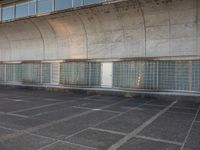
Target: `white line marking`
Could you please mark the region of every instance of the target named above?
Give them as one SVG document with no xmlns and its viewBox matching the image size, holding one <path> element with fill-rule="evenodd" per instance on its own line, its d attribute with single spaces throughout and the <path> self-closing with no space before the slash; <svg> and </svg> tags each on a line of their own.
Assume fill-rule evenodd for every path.
<svg viewBox="0 0 200 150">
<path fill-rule="evenodd" d="M 74 108 L 84 109 L 96 111 L 102 111 L 106 112 L 115 113 L 119 114 L 121 112 L 115 111 L 113 111 L 101 109 L 95 109 L 86 107 L 72 106 Z"/>
<path fill-rule="evenodd" d="M 57 103 L 50 104 L 39 106 L 28 108 L 18 110 L 10 112 L 11 113 L 16 113 L 30 110 L 33 110 L 46 107 L 53 106 L 58 104 L 67 103 L 65 102 L 55 102 Z"/>
<path fill-rule="evenodd" d="M 89 110 L 87 111 L 86 111 L 82 113 L 70 116 L 70 117 L 65 118 L 58 120 L 56 120 L 51 122 L 45 123 L 35 127 L 26 129 L 25 130 L 21 130 L 15 133 L 7 135 L 3 137 L 0 137 L 0 141 L 4 141 L 10 138 L 16 137 L 22 135 L 26 133 L 32 132 L 36 130 L 38 130 L 42 128 L 48 127 L 52 125 L 60 123 L 66 121 L 71 120 L 71 119 L 79 117 L 85 115 L 89 114 L 95 111 Z M 117 102 L 106 106 L 100 107 L 100 109 L 104 109 L 112 106 L 115 105 L 122 103 L 121 101 L 119 102 Z"/>
<path fill-rule="evenodd" d="M 121 132 L 120 132 L 109 130 L 97 128 L 93 127 L 89 127 L 88 129 L 99 131 L 103 132 L 107 132 L 108 133 L 121 135 L 126 136 L 128 134 Z"/>
<path fill-rule="evenodd" d="M 119 114 L 117 114 L 111 117 L 96 124 L 92 126 L 89 127 L 91 127 L 95 127 L 103 123 L 118 117 L 130 111 L 137 109 L 138 106 L 141 106 L 147 103 L 149 102 L 147 102 L 142 104 L 141 104 L 137 106 L 133 107 L 129 110 L 125 111 L 127 112 L 122 112 Z M 88 128 L 86 128 L 75 133 L 64 138 L 67 139 L 76 135 L 82 132 L 83 132 L 89 128 L 88 126 Z M 131 99 L 127 100 L 125 101 L 131 101 L 129 100 Z M 118 105 L 117 103 L 116 105 Z"/>
<path fill-rule="evenodd" d="M 198 115 L 199 112 L 200 114 L 200 105 L 193 120 L 191 124 L 190 128 L 187 133 L 187 135 L 180 150 L 183 150 L 184 146 L 185 148 L 185 144 L 186 144 L 190 134 L 193 126 Z"/>
<path fill-rule="evenodd" d="M 155 115 L 150 119 L 145 122 L 140 126 L 130 133 L 116 143 L 109 147 L 108 150 L 116 150 L 129 140 L 135 136 L 140 132 L 146 127 L 154 121 L 168 110 L 174 105 L 178 102 L 176 101 L 173 102 L 168 106 L 164 109 L 160 111 L 160 112 Z"/>
<path fill-rule="evenodd" d="M 42 150 L 50 147 L 55 144 L 59 142 L 58 140 L 50 144 L 44 146 L 38 149 L 38 150 Z"/>
<path fill-rule="evenodd" d="M 0 112 L 0 114 L 7 115 L 16 116 L 22 118 L 30 118 L 28 116 L 16 114 L 7 112 Z"/>
<path fill-rule="evenodd" d="M 135 138 L 143 139 L 153 141 L 165 143 L 177 145 L 182 146 L 182 143 L 173 141 L 166 140 L 160 139 L 149 137 L 137 135 L 136 134 Z"/>
</svg>

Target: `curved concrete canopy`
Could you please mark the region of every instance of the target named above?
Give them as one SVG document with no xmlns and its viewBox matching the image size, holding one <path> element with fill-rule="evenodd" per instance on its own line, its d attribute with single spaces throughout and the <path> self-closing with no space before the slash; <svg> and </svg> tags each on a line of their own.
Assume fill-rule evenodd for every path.
<svg viewBox="0 0 200 150">
<path fill-rule="evenodd" d="M 37 60 L 49 60 L 72 59 L 89 59 L 120 58 L 143 57 L 179 56 L 195 56 L 200 55 L 199 40 L 199 0 L 129 0 L 127 1 L 121 2 L 83 9 L 59 13 L 56 14 L 21 20 L 8 23 L 4 23 L 0 25 L 0 61 Z"/>
</svg>

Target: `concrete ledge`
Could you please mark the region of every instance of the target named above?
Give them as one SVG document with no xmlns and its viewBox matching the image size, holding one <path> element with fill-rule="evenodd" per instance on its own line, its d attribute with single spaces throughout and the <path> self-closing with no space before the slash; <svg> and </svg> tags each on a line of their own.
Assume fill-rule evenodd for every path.
<svg viewBox="0 0 200 150">
<path fill-rule="evenodd" d="M 0 88 L 3 89 L 18 89 L 37 90 L 42 90 L 51 92 L 55 92 L 74 93 L 83 93 L 89 95 L 96 95 L 94 94 L 103 95 L 119 96 L 130 97 L 144 97 L 142 98 L 148 97 L 158 99 L 170 99 L 189 100 L 196 101 L 200 102 L 200 93 L 190 92 L 178 92 L 160 91 L 140 90 L 126 90 L 120 89 L 100 88 L 89 88 L 69 87 L 62 86 L 44 85 L 17 85 L 5 84 L 1 84 Z"/>
</svg>

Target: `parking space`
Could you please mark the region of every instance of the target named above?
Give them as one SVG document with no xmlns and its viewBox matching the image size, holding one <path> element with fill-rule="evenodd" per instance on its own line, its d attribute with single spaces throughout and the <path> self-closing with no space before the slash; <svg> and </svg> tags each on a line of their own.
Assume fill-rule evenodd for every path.
<svg viewBox="0 0 200 150">
<path fill-rule="evenodd" d="M 107 150 L 112 150 L 116 149 L 123 150 L 200 150 L 200 102 L 185 101 L 173 99 L 168 100 L 149 98 L 129 98 L 113 96 L 87 95 L 83 94 L 63 93 L 56 93 L 43 91 L 25 90 L 12 90 L 0 89 L 0 150 Z"/>
</svg>

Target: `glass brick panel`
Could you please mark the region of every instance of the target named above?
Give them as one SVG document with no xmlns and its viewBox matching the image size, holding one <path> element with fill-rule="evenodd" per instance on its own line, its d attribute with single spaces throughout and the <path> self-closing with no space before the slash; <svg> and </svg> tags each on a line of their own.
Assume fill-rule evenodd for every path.
<svg viewBox="0 0 200 150">
<path fill-rule="evenodd" d="M 4 64 L 0 64 L 0 82 L 3 82 L 4 80 L 4 73 L 5 75 L 4 68 Z"/>
<path fill-rule="evenodd" d="M 50 83 L 51 81 L 51 64 L 42 64 L 42 83 Z"/>
<path fill-rule="evenodd" d="M 61 64 L 60 83 L 69 86 L 80 86 L 84 87 L 95 86 L 99 86 L 100 84 L 100 63 L 81 62 L 80 62 L 70 62 L 66 63 L 63 63 Z"/>
<path fill-rule="evenodd" d="M 22 75 L 23 73 L 22 77 L 22 81 L 25 83 L 40 83 L 41 81 L 41 64 L 23 64 L 22 67 Z"/>
<path fill-rule="evenodd" d="M 7 82 L 14 81 L 14 64 L 6 64 L 6 80 Z"/>
</svg>

